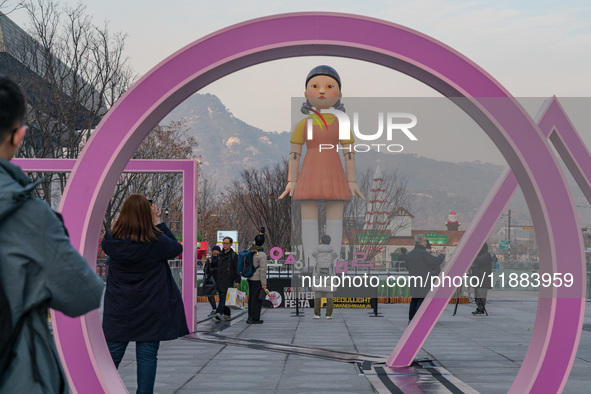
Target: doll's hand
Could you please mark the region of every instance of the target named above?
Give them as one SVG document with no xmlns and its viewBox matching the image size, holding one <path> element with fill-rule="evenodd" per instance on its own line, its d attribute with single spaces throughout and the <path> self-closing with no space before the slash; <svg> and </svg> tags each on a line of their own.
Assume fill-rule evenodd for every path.
<svg viewBox="0 0 591 394">
<path fill-rule="evenodd" d="M 366 199 L 358 187 L 357 183 L 355 182 L 348 182 L 349 189 L 352 196 L 355 196 L 360 198 L 364 200 L 366 200 Z"/>
<path fill-rule="evenodd" d="M 293 190 L 295 190 L 295 184 L 296 182 L 288 182 L 284 191 L 279 197 L 279 199 L 282 199 L 288 195 L 291 196 L 293 195 Z M 293 183 L 293 185 L 291 184 Z"/>
</svg>

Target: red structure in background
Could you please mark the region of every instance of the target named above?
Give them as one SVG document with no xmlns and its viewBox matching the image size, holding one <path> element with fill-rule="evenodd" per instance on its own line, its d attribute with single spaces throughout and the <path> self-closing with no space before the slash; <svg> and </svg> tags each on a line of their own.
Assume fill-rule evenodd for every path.
<svg viewBox="0 0 591 394">
<path fill-rule="evenodd" d="M 208 242 L 198 242 L 197 247 L 198 245 L 197 252 L 197 260 L 205 260 L 205 259 L 207 256 L 209 248 L 208 247 Z"/>
</svg>

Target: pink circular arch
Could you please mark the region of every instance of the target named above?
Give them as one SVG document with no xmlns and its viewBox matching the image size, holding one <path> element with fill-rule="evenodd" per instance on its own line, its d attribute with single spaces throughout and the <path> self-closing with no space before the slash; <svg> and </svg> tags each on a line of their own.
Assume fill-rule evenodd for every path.
<svg viewBox="0 0 591 394">
<path fill-rule="evenodd" d="M 196 41 L 167 58 L 139 80 L 106 115 L 85 147 L 72 173 L 60 205 L 73 235 L 72 241 L 93 266 L 96 261 L 96 241 L 107 204 L 120 174 L 140 143 L 158 122 L 176 106 L 192 94 L 213 81 L 233 72 L 258 63 L 289 57 L 316 55 L 331 55 L 365 60 L 403 72 L 423 82 L 449 97 L 470 97 L 469 106 L 463 109 L 476 119 L 505 157 L 521 186 L 531 211 L 541 255 L 540 268 L 545 272 L 572 272 L 576 281 L 571 288 L 560 287 L 542 291 L 535 327 L 527 354 L 510 391 L 561 391 L 570 372 L 580 337 L 584 307 L 584 281 L 579 274 L 582 270 L 582 244 L 576 216 L 571 197 L 555 158 L 532 120 L 514 100 L 488 100 L 480 98 L 511 98 L 510 94 L 490 76 L 467 58 L 436 40 L 405 27 L 384 21 L 360 16 L 334 13 L 295 13 L 265 17 L 231 26 Z M 110 358 L 100 324 L 98 312 L 94 311 L 80 318 L 72 319 L 54 312 L 55 338 L 72 388 L 78 392 L 126 392 L 125 388 Z"/>
</svg>

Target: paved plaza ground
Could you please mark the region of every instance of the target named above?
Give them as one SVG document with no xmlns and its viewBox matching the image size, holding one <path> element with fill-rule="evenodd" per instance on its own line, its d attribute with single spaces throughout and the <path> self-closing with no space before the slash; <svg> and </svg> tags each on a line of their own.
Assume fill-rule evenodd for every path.
<svg viewBox="0 0 591 394">
<path fill-rule="evenodd" d="M 389 371 L 381 366 L 406 328 L 408 321 L 408 304 L 379 304 L 379 311 L 384 317 L 368 317 L 369 310 L 335 309 L 332 320 L 323 319 L 315 320 L 311 309 L 304 309 L 305 317 L 291 317 L 293 309 L 270 309 L 263 312 L 264 325 L 246 325 L 246 315 L 237 310 L 231 323 L 220 323 L 205 317 L 211 311 L 207 303 L 198 304 L 199 331 L 192 338 L 163 342 L 160 349 L 155 391 L 159 393 L 194 393 L 198 392 L 235 393 L 275 392 L 324 393 L 420 392 L 425 393 L 458 392 L 502 393 L 509 389 L 525 355 L 533 328 L 537 305 L 537 293 L 491 291 L 487 317 L 475 317 L 470 313 L 475 309 L 473 304 L 459 305 L 457 316 L 453 317 L 453 305 L 448 306 L 417 357 L 425 362 L 406 370 Z M 587 302 L 585 324 L 577 356 L 564 393 L 590 392 L 591 376 L 591 302 Z M 131 343 L 119 370 L 129 392 L 136 392 L 135 349 Z M 386 371 L 386 379 L 375 372 Z"/>
</svg>

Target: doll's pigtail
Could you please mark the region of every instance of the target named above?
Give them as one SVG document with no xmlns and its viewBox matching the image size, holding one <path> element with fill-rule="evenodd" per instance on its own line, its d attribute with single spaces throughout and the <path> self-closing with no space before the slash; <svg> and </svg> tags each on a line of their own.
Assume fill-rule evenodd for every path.
<svg viewBox="0 0 591 394">
<path fill-rule="evenodd" d="M 344 104 L 341 103 L 340 99 L 335 103 L 336 104 L 332 107 L 343 112 L 347 112 L 345 110 Z"/>
<path fill-rule="evenodd" d="M 309 115 L 312 109 L 313 109 L 309 101 L 310 100 L 306 100 L 303 104 L 302 102 L 301 112 L 306 115 Z"/>
</svg>

